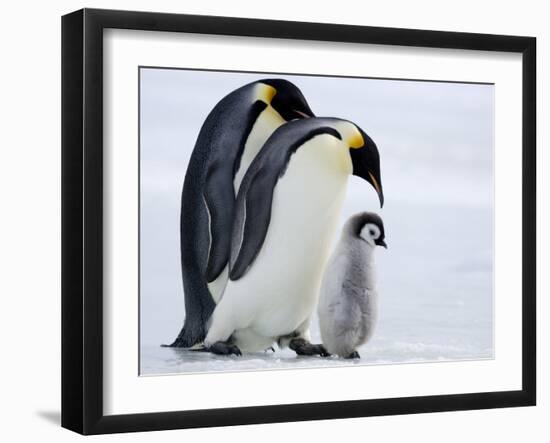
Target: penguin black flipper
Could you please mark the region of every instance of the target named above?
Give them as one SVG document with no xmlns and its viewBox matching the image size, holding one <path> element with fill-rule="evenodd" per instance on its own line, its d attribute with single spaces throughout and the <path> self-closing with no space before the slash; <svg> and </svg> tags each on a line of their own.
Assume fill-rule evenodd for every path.
<svg viewBox="0 0 550 443">
<path fill-rule="evenodd" d="M 206 267 L 204 276 L 207 282 L 211 282 L 215 280 L 223 270 L 227 264 L 231 242 L 231 230 L 233 221 L 235 197 L 233 187 L 233 175 L 228 177 L 227 168 L 223 169 L 215 165 L 210 167 L 208 171 L 204 188 L 204 203 L 208 214 L 209 220 L 208 224 L 210 237 L 210 241 Z"/>
<path fill-rule="evenodd" d="M 273 190 L 277 180 L 264 168 L 260 168 L 257 173 L 250 177 L 252 184 L 245 194 L 238 193 L 241 199 L 237 198 L 237 204 L 233 230 L 233 238 L 230 262 L 230 272 L 229 276 L 231 280 L 236 280 L 243 276 L 254 260 L 264 242 L 271 216 L 271 210 L 273 195 Z M 246 175 L 241 188 L 246 182 Z"/>
<path fill-rule="evenodd" d="M 292 154 L 302 145 L 317 135 L 329 134 L 341 140 L 340 134 L 334 128 L 326 126 L 330 119 L 318 118 L 292 121 L 277 129 L 266 142 L 252 163 L 243 179 L 237 196 L 232 234 L 229 274 L 230 280 L 237 280 L 244 276 L 260 251 L 266 237 L 271 217 L 273 194 L 278 181 L 284 174 Z"/>
</svg>

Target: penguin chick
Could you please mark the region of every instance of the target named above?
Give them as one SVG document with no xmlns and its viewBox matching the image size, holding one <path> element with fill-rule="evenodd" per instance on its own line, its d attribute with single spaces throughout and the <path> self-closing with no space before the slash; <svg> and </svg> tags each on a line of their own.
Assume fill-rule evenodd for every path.
<svg viewBox="0 0 550 443">
<path fill-rule="evenodd" d="M 328 352 L 346 358 L 359 358 L 357 348 L 367 342 L 372 334 L 377 315 L 377 294 L 375 282 L 375 266 L 373 252 L 377 245 L 386 248 L 384 228 L 381 218 L 375 213 L 364 212 L 353 215 L 344 225 L 340 239 L 326 267 L 321 287 L 318 311 L 322 341 Z"/>
</svg>

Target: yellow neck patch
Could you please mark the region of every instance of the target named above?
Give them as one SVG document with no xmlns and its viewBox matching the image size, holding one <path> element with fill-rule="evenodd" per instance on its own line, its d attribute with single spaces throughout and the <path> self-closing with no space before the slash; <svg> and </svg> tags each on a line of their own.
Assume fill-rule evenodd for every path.
<svg viewBox="0 0 550 443">
<path fill-rule="evenodd" d="M 360 132 L 356 129 L 355 129 L 354 133 L 348 138 L 347 142 L 350 147 L 351 148 L 355 149 L 363 147 L 365 143 L 364 139 Z"/>
<path fill-rule="evenodd" d="M 350 149 L 356 149 L 361 148 L 365 145 L 365 141 L 361 133 L 361 132 L 355 124 L 345 120 L 339 120 L 333 123 L 333 127 L 341 134 L 342 140 Z"/>
<path fill-rule="evenodd" d="M 275 95 L 276 95 L 277 91 L 274 87 L 262 83 L 261 82 L 259 86 L 258 99 L 263 100 L 266 104 L 270 105 L 272 100 Z"/>
</svg>

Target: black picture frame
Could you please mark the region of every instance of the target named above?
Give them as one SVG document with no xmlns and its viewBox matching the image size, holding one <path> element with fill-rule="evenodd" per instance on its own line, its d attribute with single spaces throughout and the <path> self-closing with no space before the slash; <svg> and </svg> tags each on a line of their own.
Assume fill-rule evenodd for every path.
<svg viewBox="0 0 550 443">
<path fill-rule="evenodd" d="M 83 434 L 95 434 L 342 418 L 536 405 L 536 38 L 526 37 L 356 26 L 156 13 L 83 9 L 64 16 L 62 20 L 62 426 Z M 103 30 L 107 28 L 308 40 L 508 52 L 522 54 L 523 77 L 522 118 L 522 184 L 523 255 L 522 275 L 522 389 L 517 391 L 491 392 L 300 404 L 269 405 L 263 406 L 106 416 L 103 412 L 102 286 L 103 282 L 103 87 Z"/>
</svg>

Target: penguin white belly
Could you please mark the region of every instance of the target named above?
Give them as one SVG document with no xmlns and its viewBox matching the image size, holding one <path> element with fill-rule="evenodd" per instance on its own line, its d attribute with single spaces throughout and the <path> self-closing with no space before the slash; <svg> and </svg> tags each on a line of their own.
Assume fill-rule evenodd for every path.
<svg viewBox="0 0 550 443">
<path fill-rule="evenodd" d="M 263 350 L 279 337 L 293 332 L 311 316 L 316 304 L 323 270 L 326 263 L 346 190 L 347 180 L 352 168 L 351 161 L 347 147 L 333 136 L 321 135 L 307 142 L 292 155 L 286 172 L 278 182 L 274 191 L 270 224 L 262 247 L 247 273 L 239 280 L 228 282 L 223 297 L 214 312 L 212 325 L 206 338 L 209 343 L 226 339 L 233 334 L 234 343 L 245 351 Z M 246 335 L 246 340 L 239 341 L 239 335 Z M 256 348 L 252 338 L 256 334 Z"/>
<path fill-rule="evenodd" d="M 228 267 L 227 264 L 223 270 L 216 279 L 211 282 L 207 284 L 209 291 L 215 303 L 218 303 L 222 296 L 224 292 L 229 277 L 228 274 Z"/>
<path fill-rule="evenodd" d="M 260 114 L 256 120 L 247 138 L 243 152 L 241 157 L 239 169 L 235 175 L 234 184 L 235 195 L 236 195 L 246 172 L 254 159 L 271 134 L 280 126 L 286 122 L 275 109 L 268 105 Z"/>
<path fill-rule="evenodd" d="M 269 136 L 280 126 L 285 122 L 278 112 L 274 110 L 271 106 L 267 106 L 260 114 L 253 126 L 245 144 L 242 155 L 239 169 L 236 174 L 234 180 L 234 191 L 236 195 L 245 174 L 254 159 Z M 226 267 L 214 281 L 208 283 L 208 288 L 215 303 L 218 303 L 224 292 L 228 279 L 228 268 Z"/>
</svg>

